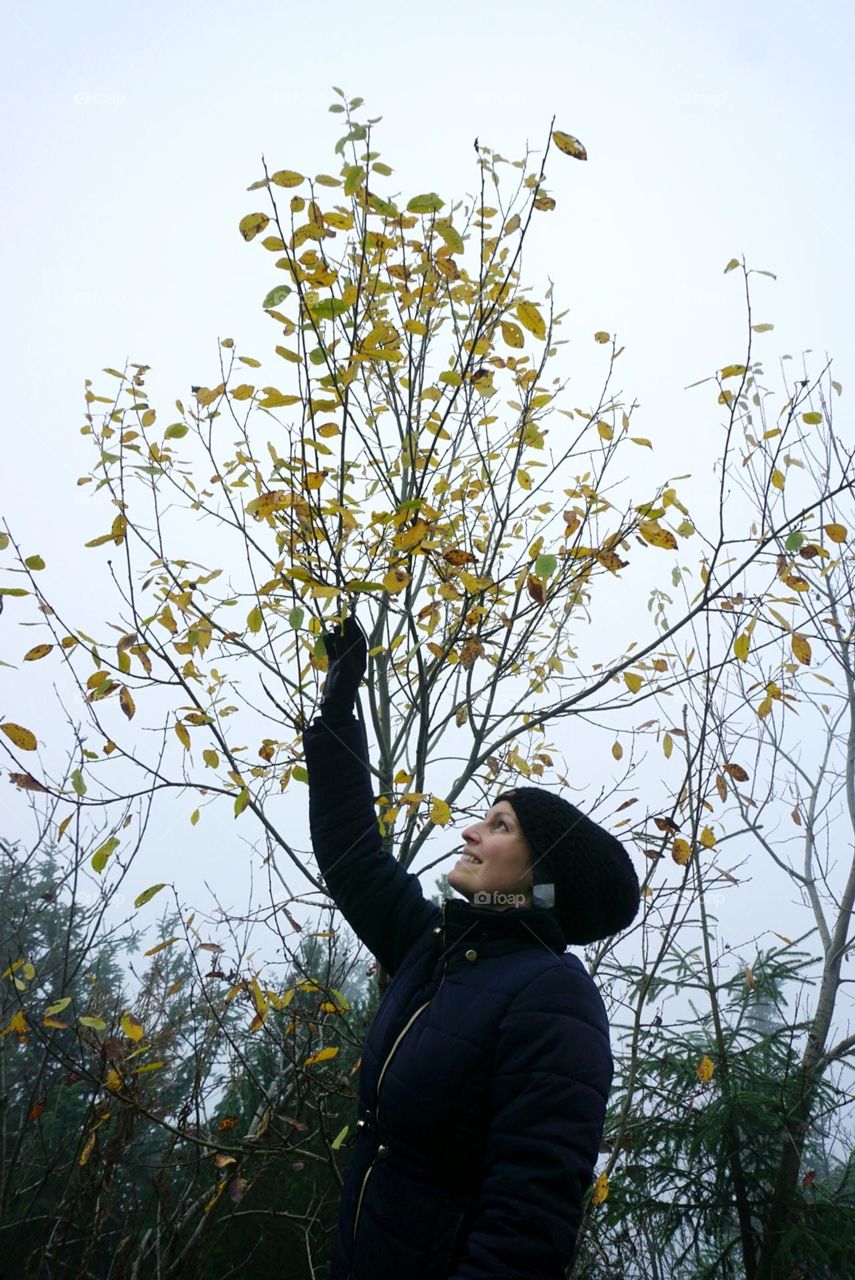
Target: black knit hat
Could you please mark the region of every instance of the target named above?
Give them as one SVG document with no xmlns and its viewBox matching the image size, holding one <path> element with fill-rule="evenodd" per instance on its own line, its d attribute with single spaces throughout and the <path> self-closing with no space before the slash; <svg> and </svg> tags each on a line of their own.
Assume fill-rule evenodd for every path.
<svg viewBox="0 0 855 1280">
<path fill-rule="evenodd" d="M 532 787 L 522 787 L 498 796 L 511 805 L 532 851 L 533 905 L 547 907 L 558 921 L 569 944 L 583 945 L 608 937 L 627 927 L 637 915 L 640 899 L 638 878 L 624 846 L 617 839 L 564 799 L 544 789 Z"/>
</svg>

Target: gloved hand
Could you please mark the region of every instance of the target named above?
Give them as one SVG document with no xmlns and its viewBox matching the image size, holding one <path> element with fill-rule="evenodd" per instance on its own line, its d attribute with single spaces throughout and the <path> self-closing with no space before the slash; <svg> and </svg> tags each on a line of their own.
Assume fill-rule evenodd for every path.
<svg viewBox="0 0 855 1280">
<path fill-rule="evenodd" d="M 349 614 L 341 631 L 337 628 L 324 633 L 324 644 L 329 663 L 321 701 L 321 718 L 328 723 L 340 723 L 349 719 L 353 715 L 358 687 L 367 669 L 367 641 L 362 629 L 353 614 Z"/>
</svg>

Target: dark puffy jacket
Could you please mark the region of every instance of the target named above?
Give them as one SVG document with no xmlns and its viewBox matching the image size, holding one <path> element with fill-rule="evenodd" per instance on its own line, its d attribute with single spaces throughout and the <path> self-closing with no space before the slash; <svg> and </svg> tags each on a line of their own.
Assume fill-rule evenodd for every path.
<svg viewBox="0 0 855 1280">
<path fill-rule="evenodd" d="M 577 957 L 565 951 L 564 937 L 549 911 L 539 908 L 498 911 L 457 900 L 444 901 L 442 910 L 424 898 L 419 880 L 381 847 L 363 730 L 355 719 L 332 730 L 319 721 L 303 735 L 310 786 L 310 820 L 314 852 L 329 892 L 356 934 L 393 977 L 380 1002 L 363 1047 L 358 1090 L 360 1116 L 344 1182 L 330 1280 L 564 1280 L 598 1152 L 613 1069 L 605 1007 L 593 981 Z"/>
</svg>

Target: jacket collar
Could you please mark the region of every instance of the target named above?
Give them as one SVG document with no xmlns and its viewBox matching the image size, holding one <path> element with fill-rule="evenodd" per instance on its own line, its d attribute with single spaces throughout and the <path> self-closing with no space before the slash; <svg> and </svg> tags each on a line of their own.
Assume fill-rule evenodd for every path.
<svg viewBox="0 0 855 1280">
<path fill-rule="evenodd" d="M 518 939 L 531 945 L 540 944 L 560 955 L 568 946 L 561 927 L 550 911 L 541 907 L 513 908 L 502 910 L 481 906 L 476 906 L 461 898 L 443 899 L 442 907 L 444 948 L 449 949 L 465 939 L 467 944 L 484 939 Z"/>
</svg>

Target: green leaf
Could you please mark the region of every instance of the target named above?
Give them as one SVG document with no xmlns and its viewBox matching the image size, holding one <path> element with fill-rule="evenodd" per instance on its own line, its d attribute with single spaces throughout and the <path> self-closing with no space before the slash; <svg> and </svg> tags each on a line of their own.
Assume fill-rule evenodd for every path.
<svg viewBox="0 0 855 1280">
<path fill-rule="evenodd" d="M 308 783 L 308 772 L 304 766 L 297 764 L 293 766 L 292 773 L 292 777 L 297 781 L 304 783 Z"/>
<path fill-rule="evenodd" d="M 349 1128 L 349 1124 L 345 1124 L 343 1128 L 339 1132 L 331 1143 L 331 1149 L 338 1150 L 347 1135 Z"/>
<path fill-rule="evenodd" d="M 557 567 L 557 557 L 551 554 L 542 554 L 537 557 L 535 569 L 536 574 L 541 578 L 545 580 L 553 574 Z"/>
<path fill-rule="evenodd" d="M 110 856 L 119 845 L 120 841 L 117 837 L 111 837 L 95 851 L 91 859 L 92 868 L 98 873 L 102 872 Z"/>
<path fill-rule="evenodd" d="M 371 195 L 368 200 L 369 206 L 372 211 L 384 217 L 393 218 L 398 216 L 398 210 L 395 204 L 376 195 Z"/>
<path fill-rule="evenodd" d="M 24 562 L 26 566 L 33 571 L 39 571 L 45 569 L 45 563 L 41 556 L 37 555 L 32 555 L 34 556 L 27 557 Z"/>
<path fill-rule="evenodd" d="M 290 286 L 286 285 L 280 285 L 270 290 L 264 299 L 262 306 L 265 310 L 277 306 L 288 297 L 292 290 Z"/>
<path fill-rule="evenodd" d="M 407 205 L 407 211 L 412 213 L 421 214 L 426 214 L 438 212 L 444 207 L 444 202 L 437 193 L 432 192 L 419 195 L 412 198 Z"/>
<path fill-rule="evenodd" d="M 247 619 L 247 625 L 250 632 L 256 634 L 261 630 L 263 623 L 262 610 L 256 605 L 249 613 Z"/>
<path fill-rule="evenodd" d="M 134 901 L 134 907 L 138 908 L 145 904 L 150 900 L 165 887 L 165 883 L 159 883 L 150 887 L 137 896 Z"/>
<path fill-rule="evenodd" d="M 332 319 L 344 313 L 349 310 L 352 304 L 344 302 L 341 298 L 331 298 L 321 300 L 311 308 L 312 315 L 321 319 Z"/>
<path fill-rule="evenodd" d="M 175 423 L 166 428 L 164 435 L 164 439 L 178 439 L 182 438 L 187 434 L 189 429 L 185 423 Z"/>
<path fill-rule="evenodd" d="M 234 803 L 234 810 L 235 816 L 240 816 L 249 803 L 251 798 L 249 790 L 244 787 L 238 794 Z"/>
<path fill-rule="evenodd" d="M 299 630 L 304 620 L 304 610 L 299 607 L 293 607 L 288 614 L 288 621 L 290 626 L 295 630 Z"/>
<path fill-rule="evenodd" d="M 87 788 L 80 770 L 77 769 L 72 772 L 70 779 L 73 789 L 78 796 L 82 796 L 86 794 Z"/>
<path fill-rule="evenodd" d="M 738 268 L 740 264 L 738 260 L 732 257 L 724 269 L 724 273 L 727 273 L 734 269 Z"/>
<path fill-rule="evenodd" d="M 785 544 L 786 550 L 793 552 L 798 551 L 804 542 L 804 537 L 799 531 L 792 531 L 787 537 Z"/>
</svg>

